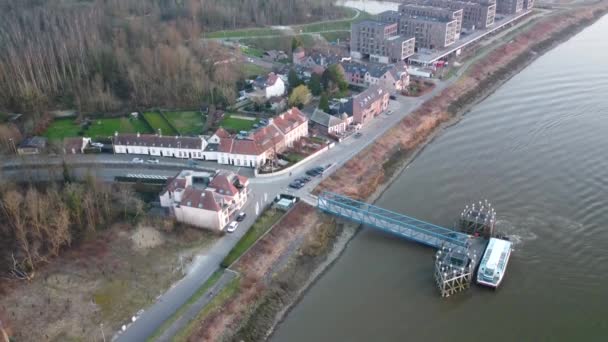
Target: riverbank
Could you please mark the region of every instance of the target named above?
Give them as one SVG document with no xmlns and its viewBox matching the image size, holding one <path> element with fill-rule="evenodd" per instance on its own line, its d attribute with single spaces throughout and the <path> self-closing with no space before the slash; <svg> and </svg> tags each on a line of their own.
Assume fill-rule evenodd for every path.
<svg viewBox="0 0 608 342">
<path fill-rule="evenodd" d="M 508 43 L 497 47 L 468 70 L 462 78 L 436 98 L 432 99 L 365 150 L 359 154 L 320 185 L 317 191 L 329 190 L 370 201 L 375 200 L 410 161 L 438 134 L 447 127 L 455 123 L 476 103 L 488 96 L 507 80 L 531 63 L 536 58 L 551 48 L 572 36 L 606 12 L 604 7 L 603 12 L 593 13 L 593 9 L 559 13 L 539 21 Z M 260 340 L 268 337 L 274 327 L 287 312 L 285 308 L 294 304 L 319 274 L 331 264 L 332 256 L 340 254 L 346 244 L 340 241 L 334 248 L 324 250 L 327 256 L 313 272 L 295 267 L 278 270 L 275 279 L 282 279 L 279 283 L 282 289 L 289 289 L 290 297 L 279 296 L 277 300 L 271 300 L 272 296 L 260 296 L 255 302 L 237 309 L 249 312 L 242 317 L 241 323 L 237 329 L 225 324 L 223 340 Z M 309 215 L 320 217 L 324 215 L 312 211 Z M 268 323 L 274 316 L 274 322 L 268 329 Z M 351 183 L 357 183 L 357 188 L 352 188 Z M 320 254 L 317 262 L 323 258 Z M 300 288 L 293 292 L 293 287 Z M 305 226 L 300 224 L 298 230 Z"/>
</svg>

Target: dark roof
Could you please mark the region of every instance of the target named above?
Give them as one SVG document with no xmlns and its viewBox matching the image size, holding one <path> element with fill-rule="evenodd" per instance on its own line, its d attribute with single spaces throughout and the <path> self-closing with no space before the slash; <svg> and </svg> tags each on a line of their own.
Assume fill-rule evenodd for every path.
<svg viewBox="0 0 608 342">
<path fill-rule="evenodd" d="M 181 148 L 188 149 L 203 149 L 203 140 L 200 138 L 172 136 L 163 136 L 148 134 L 115 134 L 113 141 L 114 145 L 142 146 L 155 147 Z"/>
<path fill-rule="evenodd" d="M 378 78 L 385 74 L 392 67 L 387 65 L 374 64 L 369 67 L 368 71 L 372 77 L 377 78 Z"/>
<path fill-rule="evenodd" d="M 368 70 L 367 66 L 364 64 L 353 62 L 343 62 L 341 64 L 345 72 L 353 74 L 354 73 L 360 73 L 365 74 Z"/>
<path fill-rule="evenodd" d="M 325 127 L 332 127 L 342 123 L 341 119 L 335 116 L 329 114 L 319 109 L 315 109 L 311 118 L 311 122 L 312 121 L 316 123 Z"/>
<path fill-rule="evenodd" d="M 36 137 L 31 137 L 24 140 L 19 144 L 19 148 L 45 148 L 47 144 L 47 138 L 35 136 Z"/>
</svg>

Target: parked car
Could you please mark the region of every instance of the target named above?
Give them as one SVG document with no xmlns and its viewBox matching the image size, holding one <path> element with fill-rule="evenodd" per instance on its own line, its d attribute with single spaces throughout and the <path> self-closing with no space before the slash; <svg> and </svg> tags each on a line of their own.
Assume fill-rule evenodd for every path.
<svg viewBox="0 0 608 342">
<path fill-rule="evenodd" d="M 289 187 L 295 189 L 299 189 L 303 187 L 305 185 L 298 181 L 294 181 L 289 184 Z"/>
<path fill-rule="evenodd" d="M 311 179 L 311 177 L 305 176 L 304 176 L 300 178 L 304 183 L 306 183 L 310 181 Z"/>
<path fill-rule="evenodd" d="M 246 215 L 246 213 L 242 212 L 241 212 L 237 215 L 236 220 L 237 222 L 241 222 L 245 219 Z"/>
<path fill-rule="evenodd" d="M 396 100 L 396 96 L 395 95 L 391 95 L 390 94 L 389 99 L 394 100 Z"/>
<path fill-rule="evenodd" d="M 392 110 L 388 110 L 386 113 L 386 115 L 390 115 L 389 116 L 393 114 Z"/>
<path fill-rule="evenodd" d="M 159 164 L 159 160 L 155 158 L 150 159 L 146 160 L 147 163 L 154 164 Z"/>
<path fill-rule="evenodd" d="M 362 136 L 362 133 L 361 132 L 357 132 L 354 136 L 356 138 L 358 138 Z"/>
<path fill-rule="evenodd" d="M 131 162 L 134 163 L 141 164 L 139 163 L 144 163 L 144 160 L 140 158 L 133 158 Z"/>
<path fill-rule="evenodd" d="M 104 146 L 104 144 L 102 143 L 94 142 L 89 143 L 92 144 L 90 145 L 94 147 L 103 148 Z"/>
<path fill-rule="evenodd" d="M 231 233 L 235 231 L 238 226 L 238 222 L 234 221 L 232 221 L 229 225 L 227 229 L 225 230 L 229 233 Z"/>
</svg>

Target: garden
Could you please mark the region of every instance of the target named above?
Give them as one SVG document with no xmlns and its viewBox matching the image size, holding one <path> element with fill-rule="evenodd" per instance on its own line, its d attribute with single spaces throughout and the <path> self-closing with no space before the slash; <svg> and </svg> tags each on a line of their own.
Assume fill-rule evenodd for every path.
<svg viewBox="0 0 608 342">
<path fill-rule="evenodd" d="M 195 111 L 175 111 L 173 112 L 163 112 L 165 117 L 176 130 L 182 135 L 187 136 L 191 136 L 203 134 L 205 119 L 201 112 Z"/>
<path fill-rule="evenodd" d="M 145 119 L 154 130 L 156 134 L 160 128 L 160 134 L 165 135 L 174 136 L 179 134 L 163 116 L 160 112 L 144 112 L 143 115 Z"/>
<path fill-rule="evenodd" d="M 242 131 L 250 131 L 257 122 L 258 124 L 258 120 L 254 118 L 246 117 L 234 114 L 226 114 L 219 125 L 225 129 L 234 133 Z"/>
<path fill-rule="evenodd" d="M 115 132 L 122 133 L 151 133 L 150 129 L 143 120 L 136 118 L 131 118 L 121 117 L 119 118 L 109 118 L 93 119 L 79 124 L 75 118 L 64 118 L 54 120 L 47 129 L 43 135 L 50 140 L 62 140 L 67 137 L 87 136 L 90 137 L 105 137 L 112 136 Z"/>
</svg>

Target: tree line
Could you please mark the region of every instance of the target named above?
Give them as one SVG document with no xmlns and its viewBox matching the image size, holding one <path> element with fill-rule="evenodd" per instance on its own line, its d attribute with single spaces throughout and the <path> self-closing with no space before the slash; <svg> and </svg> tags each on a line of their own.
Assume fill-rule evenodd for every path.
<svg viewBox="0 0 608 342">
<path fill-rule="evenodd" d="M 136 197 L 131 187 L 123 185 L 113 185 L 99 182 L 89 176 L 84 183 L 69 182 L 62 186 L 52 184 L 42 187 L 31 185 L 24 187 L 12 185 L 3 185 L 0 189 L 0 277 L 15 279 L 32 279 L 38 265 L 60 254 L 62 250 L 100 229 L 107 227 L 117 220 L 135 217 L 143 213 L 144 203 Z"/>
<path fill-rule="evenodd" d="M 228 51 L 216 42 L 201 40 L 201 33 L 218 29 L 298 22 L 332 15 L 335 10 L 328 0 L 98 0 L 79 1 L 69 0 L 0 0 L 0 105 L 2 109 L 34 115 L 50 109 L 75 109 L 81 112 L 102 111 L 115 111 L 127 107 L 197 107 L 204 103 L 213 104 L 229 103 L 235 99 L 237 80 L 243 77 L 234 52 Z"/>
</svg>

